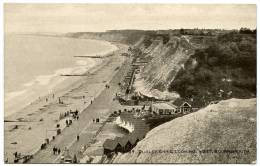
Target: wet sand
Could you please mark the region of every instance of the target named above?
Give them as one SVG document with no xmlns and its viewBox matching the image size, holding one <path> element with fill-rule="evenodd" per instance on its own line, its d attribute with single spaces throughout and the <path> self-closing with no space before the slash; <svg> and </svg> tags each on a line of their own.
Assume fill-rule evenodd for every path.
<svg viewBox="0 0 260 166">
<path fill-rule="evenodd" d="M 77 82 L 71 83 L 67 83 L 61 88 L 56 90 L 54 98 L 51 93 L 48 97 L 48 102 L 46 102 L 46 97 L 42 97 L 23 109 L 22 111 L 18 113 L 5 118 L 5 119 L 13 122 L 5 122 L 4 128 L 4 140 L 5 156 L 11 163 L 13 160 L 13 153 L 16 151 L 21 153 L 22 155 L 27 154 L 33 154 L 38 151 L 45 138 L 50 138 L 56 134 L 56 125 L 60 124 L 63 130 L 61 135 L 56 138 L 54 142 L 63 140 L 65 147 L 68 142 L 64 141 L 63 137 L 74 138 L 74 134 L 79 132 L 79 126 L 83 127 L 88 125 L 93 117 L 98 116 L 102 116 L 107 113 L 107 110 L 103 109 L 92 108 L 98 111 L 92 113 L 86 109 L 90 104 L 91 99 L 95 103 L 97 98 L 105 88 L 105 85 L 109 83 L 118 70 L 114 70 L 118 67 L 120 67 L 126 58 L 118 55 L 127 50 L 127 46 L 117 44 L 119 50 L 115 52 L 114 56 L 104 59 L 102 63 L 88 71 L 87 75 L 79 78 L 77 76 Z M 69 128 L 65 128 L 65 119 L 59 120 L 59 115 L 64 113 L 70 110 L 75 111 L 76 109 L 81 112 L 79 122 L 75 121 L 80 125 L 73 124 L 74 131 L 65 131 Z M 107 97 L 107 100 L 112 100 L 111 96 L 115 94 L 111 94 Z M 59 104 L 59 97 L 63 104 Z M 69 134 L 63 136 L 63 132 Z M 101 106 L 103 101 L 99 101 Z M 19 128 L 14 129 L 16 125 Z M 71 126 L 70 130 L 73 130 Z"/>
</svg>

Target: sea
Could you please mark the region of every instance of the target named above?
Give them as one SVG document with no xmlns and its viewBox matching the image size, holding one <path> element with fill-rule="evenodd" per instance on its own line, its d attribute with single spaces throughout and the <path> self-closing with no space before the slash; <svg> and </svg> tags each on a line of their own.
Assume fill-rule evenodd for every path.
<svg viewBox="0 0 260 166">
<path fill-rule="evenodd" d="M 107 41 L 85 39 L 38 35 L 7 34 L 4 39 L 4 98 L 5 110 L 4 115 L 5 117 L 17 112 L 34 100 L 41 96 L 43 96 L 53 92 L 53 89 L 65 82 L 68 78 L 59 76 L 63 74 L 82 74 L 86 72 L 91 68 L 99 64 L 103 60 L 90 58 L 77 58 L 73 56 L 97 56 L 104 55 L 107 53 L 115 51 L 118 48 Z"/>
</svg>

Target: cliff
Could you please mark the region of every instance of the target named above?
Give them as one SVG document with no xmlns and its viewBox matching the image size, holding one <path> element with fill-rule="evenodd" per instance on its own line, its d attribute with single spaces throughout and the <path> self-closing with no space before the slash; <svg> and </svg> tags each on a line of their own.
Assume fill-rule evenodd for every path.
<svg viewBox="0 0 260 166">
<path fill-rule="evenodd" d="M 197 101 L 198 105 L 206 105 L 211 101 L 232 98 L 251 98 L 256 96 L 256 34 L 245 34 L 238 32 L 210 30 L 206 30 L 206 35 L 201 35 L 196 33 L 198 30 L 193 29 L 183 33 L 177 30 L 154 31 L 132 30 L 115 30 L 104 32 L 95 33 L 91 32 L 83 32 L 67 34 L 67 36 L 72 37 L 99 39 L 115 42 L 128 43 L 133 51 L 129 50 L 128 53 L 141 61 L 147 62 L 143 69 L 141 68 L 140 73 L 136 74 L 133 86 L 134 90 L 148 96 L 163 99 L 169 99 L 173 100 L 180 97 L 184 98 L 187 100 L 192 99 Z M 209 32 L 215 35 L 208 35 Z"/>
<path fill-rule="evenodd" d="M 231 99 L 222 101 L 217 104 L 210 105 L 205 108 L 193 113 L 173 120 L 157 127 L 150 131 L 143 140 L 139 142 L 132 152 L 118 155 L 113 161 L 113 163 L 216 163 L 251 163 L 256 161 L 256 98 L 252 99 Z"/>
<path fill-rule="evenodd" d="M 147 60 L 148 62 L 145 66 L 140 74 L 138 75 L 134 85 L 135 89 L 143 94 L 150 96 L 163 97 L 165 93 L 171 98 L 177 97 L 179 95 L 172 93 L 171 95 L 167 90 L 169 85 L 175 77 L 182 66 L 189 58 L 194 52 L 194 48 L 189 41 L 189 39 L 184 36 L 169 36 L 168 42 L 161 38 L 150 39 L 150 45 L 145 47 L 145 41 L 141 44 L 139 44 L 139 48 L 142 50 L 143 54 L 142 58 Z"/>
</svg>

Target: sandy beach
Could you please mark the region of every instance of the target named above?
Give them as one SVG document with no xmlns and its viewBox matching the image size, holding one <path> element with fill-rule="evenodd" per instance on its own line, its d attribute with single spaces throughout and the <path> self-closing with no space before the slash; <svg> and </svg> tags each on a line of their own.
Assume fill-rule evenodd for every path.
<svg viewBox="0 0 260 166">
<path fill-rule="evenodd" d="M 116 44 L 119 49 L 114 52 L 114 56 L 104 58 L 100 64 L 92 68 L 83 76 L 74 76 L 76 80 L 70 81 L 67 82 L 60 87 L 54 90 L 54 93 L 47 96 L 41 97 L 30 104 L 21 111 L 5 118 L 4 129 L 4 136 L 5 159 L 8 159 L 12 164 L 13 160 L 13 153 L 17 152 L 23 155 L 36 153 L 40 148 L 41 144 L 44 143 L 45 138 L 52 139 L 52 136 L 56 136 L 56 125 L 59 124 L 62 130 L 62 134 L 55 141 L 63 137 L 63 130 L 66 129 L 65 121 L 72 118 L 70 117 L 60 118 L 60 115 L 64 115 L 64 113 L 71 110 L 73 111 L 77 110 L 80 112 L 78 126 L 74 125 L 75 129 L 74 132 L 80 133 L 79 128 L 81 126 L 87 126 L 93 117 L 97 116 L 101 117 L 107 113 L 106 111 L 100 110 L 94 113 L 87 111 L 86 118 L 81 116 L 84 111 L 90 105 L 91 101 L 95 101 L 101 93 L 105 89 L 105 85 L 109 83 L 113 77 L 118 71 L 117 69 L 122 65 L 126 58 L 120 55 L 121 53 L 126 52 L 128 47 L 126 45 Z M 117 92 L 113 92 L 112 96 Z M 45 101 L 47 97 L 49 101 Z M 112 100 L 109 95 L 109 100 Z M 83 122 L 80 124 L 80 120 Z"/>
</svg>

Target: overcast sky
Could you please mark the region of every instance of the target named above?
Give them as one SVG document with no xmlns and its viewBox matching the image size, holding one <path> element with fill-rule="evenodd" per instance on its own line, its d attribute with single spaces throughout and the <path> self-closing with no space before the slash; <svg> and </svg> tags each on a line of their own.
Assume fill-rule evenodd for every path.
<svg viewBox="0 0 260 166">
<path fill-rule="evenodd" d="M 217 5 L 213 4 L 207 5 L 186 5 L 166 4 L 162 5 L 156 4 L 108 4 L 42 4 L 4 4 L 4 18 L 5 32 L 61 32 L 94 31 L 104 31 L 114 29 L 164 29 L 187 28 L 212 28 L 235 29 L 242 27 L 256 28 L 256 5 Z"/>
</svg>

